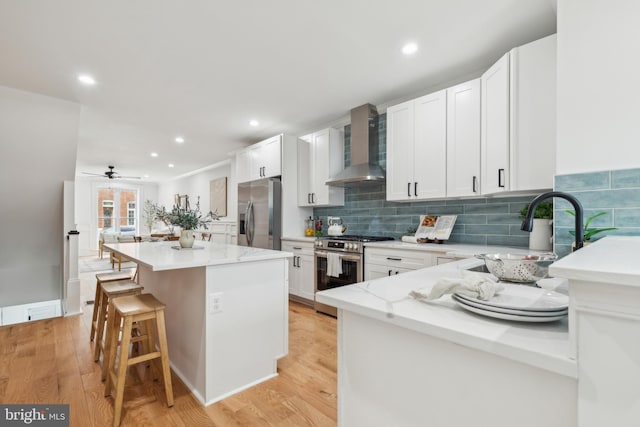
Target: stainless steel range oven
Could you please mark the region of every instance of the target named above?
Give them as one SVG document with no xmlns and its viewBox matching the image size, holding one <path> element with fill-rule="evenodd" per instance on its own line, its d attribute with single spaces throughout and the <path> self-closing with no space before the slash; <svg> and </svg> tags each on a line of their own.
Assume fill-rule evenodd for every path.
<svg viewBox="0 0 640 427">
<path fill-rule="evenodd" d="M 317 239 L 315 243 L 315 254 L 314 258 L 315 274 L 315 292 L 356 283 L 363 281 L 364 271 L 363 243 L 377 241 L 393 240 L 392 237 L 344 235 Z M 333 307 L 315 301 L 314 306 L 315 310 L 333 316 L 337 316 L 337 310 Z"/>
</svg>

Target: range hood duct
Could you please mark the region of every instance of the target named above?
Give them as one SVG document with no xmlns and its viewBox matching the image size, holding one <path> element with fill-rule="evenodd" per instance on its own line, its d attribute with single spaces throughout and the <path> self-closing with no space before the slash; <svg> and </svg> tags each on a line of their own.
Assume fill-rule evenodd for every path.
<svg viewBox="0 0 640 427">
<path fill-rule="evenodd" d="M 326 183 L 327 185 L 343 187 L 350 186 L 358 186 L 376 183 L 381 183 L 385 181 L 385 175 L 383 170 L 378 164 L 378 114 L 375 106 L 369 104 L 365 104 L 351 110 L 351 165 L 336 175 L 330 178 Z"/>
</svg>

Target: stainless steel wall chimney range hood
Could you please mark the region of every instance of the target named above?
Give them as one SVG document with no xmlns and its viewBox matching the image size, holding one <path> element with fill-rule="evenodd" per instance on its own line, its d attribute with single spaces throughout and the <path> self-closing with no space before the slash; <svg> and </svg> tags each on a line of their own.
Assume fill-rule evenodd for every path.
<svg viewBox="0 0 640 427">
<path fill-rule="evenodd" d="M 381 183 L 385 181 L 385 175 L 383 170 L 378 164 L 378 115 L 375 106 L 369 104 L 365 104 L 351 110 L 351 165 L 336 175 L 330 178 L 325 184 L 335 186 L 356 186 L 374 183 Z"/>
</svg>

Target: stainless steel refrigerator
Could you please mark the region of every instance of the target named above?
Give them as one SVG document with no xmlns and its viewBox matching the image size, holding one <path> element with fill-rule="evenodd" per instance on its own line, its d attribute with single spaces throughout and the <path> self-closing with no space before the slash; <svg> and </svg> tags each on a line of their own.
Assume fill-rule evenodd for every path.
<svg viewBox="0 0 640 427">
<path fill-rule="evenodd" d="M 279 178 L 270 178 L 238 184 L 238 245 L 269 249 L 280 250 L 281 246 L 282 209 L 281 202 L 281 182 Z"/>
</svg>

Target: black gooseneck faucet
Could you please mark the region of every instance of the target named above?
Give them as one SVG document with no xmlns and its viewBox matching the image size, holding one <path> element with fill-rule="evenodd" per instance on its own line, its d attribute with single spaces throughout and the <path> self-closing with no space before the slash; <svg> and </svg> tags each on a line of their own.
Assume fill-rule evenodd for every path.
<svg viewBox="0 0 640 427">
<path fill-rule="evenodd" d="M 553 191 L 541 194 L 531 201 L 525 218 L 522 223 L 521 230 L 531 232 L 533 227 L 533 221 L 535 209 L 540 202 L 548 198 L 556 197 L 565 199 L 571 203 L 575 211 L 575 251 L 583 247 L 584 240 L 583 223 L 583 208 L 580 202 L 572 195 L 562 192 Z"/>
</svg>

